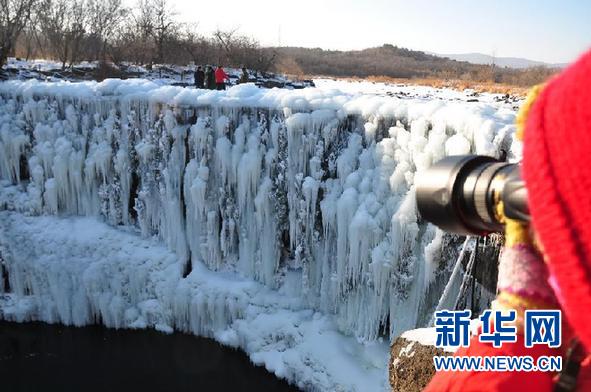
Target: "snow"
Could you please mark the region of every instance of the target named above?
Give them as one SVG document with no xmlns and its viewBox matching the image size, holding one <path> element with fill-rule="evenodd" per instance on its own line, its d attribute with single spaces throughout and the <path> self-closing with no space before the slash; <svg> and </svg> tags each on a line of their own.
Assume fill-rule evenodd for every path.
<svg viewBox="0 0 591 392">
<path fill-rule="evenodd" d="M 407 330 L 423 326 L 437 306 L 455 260 L 442 259 L 443 235 L 419 218 L 414 197 L 414 179 L 445 154 L 476 153 L 498 156 L 503 148 L 512 160 L 521 153 L 513 143 L 515 109 L 506 102 L 473 102 L 451 98 L 456 92 L 401 98 L 373 91 L 370 86 L 329 85 L 298 90 L 262 89 L 247 84 L 220 91 L 185 89 L 137 79 L 73 83 L 69 82 L 9 81 L 0 83 L 0 206 L 2 216 L 0 240 L 13 291 L 2 296 L 0 317 L 22 320 L 34 319 L 78 325 L 101 322 L 111 327 L 190 331 L 245 350 L 255 362 L 307 389 L 338 390 L 378 390 L 386 388 L 388 342 Z"/>
<path fill-rule="evenodd" d="M 366 95 L 372 95 L 387 96 L 408 99 L 415 99 L 428 100 L 439 99 L 447 101 L 460 101 L 467 102 L 467 100 L 490 103 L 496 103 L 507 100 L 513 103 L 519 103 L 522 98 L 516 97 L 507 97 L 502 94 L 492 93 L 478 93 L 471 89 L 466 89 L 462 91 L 446 88 L 440 88 L 401 83 L 388 83 L 364 81 L 339 80 L 318 78 L 313 80 L 316 87 L 323 89 L 330 90 L 341 91 L 349 93 L 362 93 Z"/>
<path fill-rule="evenodd" d="M 431 99 L 421 98 L 409 98 L 399 99 L 387 96 L 320 88 L 308 88 L 297 90 L 256 88 L 251 83 L 234 86 L 225 91 L 216 91 L 191 89 L 175 86 L 160 86 L 147 80 L 139 79 L 122 80 L 116 79 L 107 79 L 101 82 L 90 81 L 74 83 L 67 81 L 48 83 L 35 80 L 21 81 L 11 80 L 0 84 L 0 95 L 21 96 L 27 99 L 43 96 L 66 97 L 73 99 L 93 100 L 98 103 L 118 100 L 121 104 L 132 101 L 146 101 L 152 104 L 165 104 L 177 106 L 220 106 L 228 108 L 265 108 L 278 110 L 289 109 L 288 117 L 299 112 L 312 112 L 313 125 L 321 127 L 331 120 L 342 120 L 345 115 L 362 115 L 376 121 L 380 118 L 397 118 L 408 121 L 424 121 L 428 118 L 435 129 L 445 132 L 447 127 L 453 127 L 455 131 L 464 135 L 471 143 L 475 134 L 483 138 L 478 144 L 492 143 L 494 138 L 503 126 L 512 125 L 516 109 L 510 104 L 500 103 L 471 103 L 446 100 L 445 95 L 426 95 Z M 294 117 L 290 122 L 302 123 L 306 117 Z M 477 129 L 484 124 L 488 126 L 484 130 Z M 418 89 L 431 89 L 427 87 L 414 87 Z M 482 154 L 488 151 L 478 149 Z"/>
<path fill-rule="evenodd" d="M 436 330 L 434 326 L 429 328 L 420 328 L 404 332 L 401 337 L 412 342 L 416 342 L 422 345 L 427 346 L 431 346 L 435 347 L 437 336 Z M 457 348 L 451 347 L 442 347 L 443 350 L 449 352 L 455 352 Z"/>
<path fill-rule="evenodd" d="M 384 390 L 388 346 L 379 342 L 361 343 L 340 333 L 331 317 L 306 308 L 305 303 L 292 296 L 287 286 L 278 292 L 263 285 L 227 272 L 212 272 L 199 262 L 184 280 L 178 257 L 154 239 L 143 239 L 136 234 L 111 227 L 95 218 L 83 217 L 61 218 L 48 216 L 30 217 L 5 211 L 0 213 L 0 245 L 7 254 L 6 261 L 13 293 L 0 296 L 0 318 L 19 322 L 37 320 L 53 323 L 59 322 L 80 326 L 101 320 L 106 326 L 116 328 L 153 328 L 166 333 L 179 330 L 213 338 L 224 344 L 244 350 L 255 364 L 262 365 L 278 376 L 297 383 L 300 388 L 320 390 Z"/>
<path fill-rule="evenodd" d="M 437 336 L 437 332 L 435 327 L 430 327 L 426 328 L 419 328 L 407 331 L 402 334 L 401 337 L 411 342 L 415 342 L 420 344 L 424 346 L 431 346 L 436 347 Z M 477 334 L 478 328 L 480 327 L 480 323 L 478 318 L 471 320 L 469 329 L 472 336 L 473 335 Z M 447 352 L 453 353 L 458 350 L 458 346 L 440 346 L 440 348 Z"/>
</svg>

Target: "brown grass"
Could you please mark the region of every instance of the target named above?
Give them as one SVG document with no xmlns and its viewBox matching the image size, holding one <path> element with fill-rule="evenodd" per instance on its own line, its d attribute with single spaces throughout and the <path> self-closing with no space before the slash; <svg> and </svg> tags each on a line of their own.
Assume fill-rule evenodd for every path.
<svg viewBox="0 0 591 392">
<path fill-rule="evenodd" d="M 366 81 L 376 83 L 395 84 L 409 86 L 427 86 L 435 88 L 447 88 L 460 91 L 467 89 L 472 89 L 479 93 L 487 92 L 488 93 L 507 94 L 514 96 L 525 97 L 529 91 L 530 87 L 517 86 L 503 83 L 485 82 L 480 82 L 456 79 L 420 78 L 394 78 L 386 76 L 370 76 L 366 78 L 352 77 L 338 77 L 326 75 L 313 75 L 305 74 L 301 72 L 286 72 L 285 75 L 294 80 L 309 80 L 317 78 L 323 78 L 336 80 L 353 81 Z"/>
<path fill-rule="evenodd" d="M 500 83 L 490 82 L 479 82 L 455 79 L 438 79 L 434 78 L 422 79 L 417 78 L 409 79 L 399 79 L 380 76 L 376 77 L 370 77 L 366 79 L 373 82 L 393 83 L 400 84 L 420 85 L 438 88 L 450 88 L 456 90 L 472 89 L 479 93 L 482 92 L 506 94 L 521 96 L 525 96 L 529 89 L 528 87 L 518 86 Z"/>
</svg>

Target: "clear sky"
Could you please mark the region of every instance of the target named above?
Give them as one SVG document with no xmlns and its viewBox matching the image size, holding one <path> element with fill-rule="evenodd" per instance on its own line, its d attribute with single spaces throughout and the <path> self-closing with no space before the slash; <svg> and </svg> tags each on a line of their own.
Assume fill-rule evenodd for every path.
<svg viewBox="0 0 591 392">
<path fill-rule="evenodd" d="M 183 21 L 197 22 L 201 32 L 207 34 L 217 29 L 237 28 L 242 33 L 254 36 L 264 45 L 319 47 L 326 49 L 358 49 L 390 43 L 399 46 L 445 54 L 477 52 L 502 57 L 520 57 L 553 63 L 570 62 L 591 45 L 591 1 L 585 0 L 352 0 L 205 0 L 169 0 Z"/>
</svg>

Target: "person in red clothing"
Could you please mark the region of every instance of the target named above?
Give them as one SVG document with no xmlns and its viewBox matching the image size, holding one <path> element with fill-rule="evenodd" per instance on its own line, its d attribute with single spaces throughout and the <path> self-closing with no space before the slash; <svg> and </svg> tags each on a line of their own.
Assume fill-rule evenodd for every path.
<svg viewBox="0 0 591 392">
<path fill-rule="evenodd" d="M 219 65 L 215 71 L 215 77 L 217 90 L 225 90 L 226 86 L 225 85 L 225 81 L 230 79 L 229 78 L 229 77 L 225 72 L 221 65 Z"/>
<path fill-rule="evenodd" d="M 518 132 L 523 138 L 523 153 L 522 172 L 528 194 L 528 202 L 531 218 L 531 228 L 515 221 L 506 221 L 506 241 L 499 265 L 498 295 L 491 308 L 501 310 L 513 309 L 517 310 L 517 343 L 503 343 L 502 348 L 495 348 L 490 344 L 480 342 L 477 336 L 472 337 L 469 347 L 458 350 L 455 356 L 531 356 L 535 359 L 544 356 L 563 356 L 563 369 L 559 374 L 539 371 L 523 372 L 474 372 L 442 371 L 437 373 L 425 390 L 429 392 L 444 391 L 591 391 L 591 360 L 588 354 L 591 349 L 591 50 L 576 62 L 551 80 L 543 87 L 536 89 L 530 100 L 523 105 L 517 120 Z M 523 333 L 523 318 L 525 310 L 562 309 L 562 346 L 556 349 L 543 345 L 525 348 Z"/>
</svg>

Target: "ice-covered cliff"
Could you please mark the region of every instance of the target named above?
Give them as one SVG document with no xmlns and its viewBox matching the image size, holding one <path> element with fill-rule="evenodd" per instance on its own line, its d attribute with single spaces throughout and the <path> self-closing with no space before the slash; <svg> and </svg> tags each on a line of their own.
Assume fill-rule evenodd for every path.
<svg viewBox="0 0 591 392">
<path fill-rule="evenodd" d="M 59 262 L 60 268 L 35 268 L 30 262 L 37 257 L 21 249 L 28 236 L 15 227 L 27 215 L 92 216 L 125 231 L 135 228 L 145 238 L 159 237 L 176 255 L 176 262 L 160 266 L 173 281 L 175 305 L 161 301 L 158 306 L 171 306 L 163 320 L 142 323 L 212 335 L 211 331 L 192 324 L 206 308 L 191 308 L 195 293 L 179 289 L 194 270 L 236 274 L 269 290 L 333 320 L 339 332 L 365 342 L 394 337 L 428 321 L 450 274 L 451 255 L 457 252 L 454 241 L 418 219 L 414 198 L 413 179 L 443 155 L 473 152 L 492 155 L 511 148 L 515 110 L 502 104 L 397 98 L 318 88 L 293 91 L 259 89 L 248 83 L 223 92 L 157 86 L 149 82 L 109 80 L 102 82 L 69 83 L 7 82 L 0 84 L 0 178 L 5 181 L 0 193 L 1 208 L 21 212 L 4 216 L 6 282 L 0 288 L 22 298 L 53 298 L 53 306 L 38 318 L 80 325 L 100 321 L 113 327 L 133 327 L 146 301 L 172 297 L 167 291 L 135 286 L 150 284 L 151 279 L 130 279 L 125 256 L 117 259 L 122 278 L 116 286 L 84 278 L 88 264 L 76 264 L 76 258 Z M 210 315 L 221 327 L 245 316 L 230 301 L 220 306 L 227 315 Z M 46 284 L 53 274 L 72 274 L 70 284 Z M 119 302 L 100 298 L 115 290 Z M 45 229 L 51 238 L 51 223 Z"/>
</svg>

